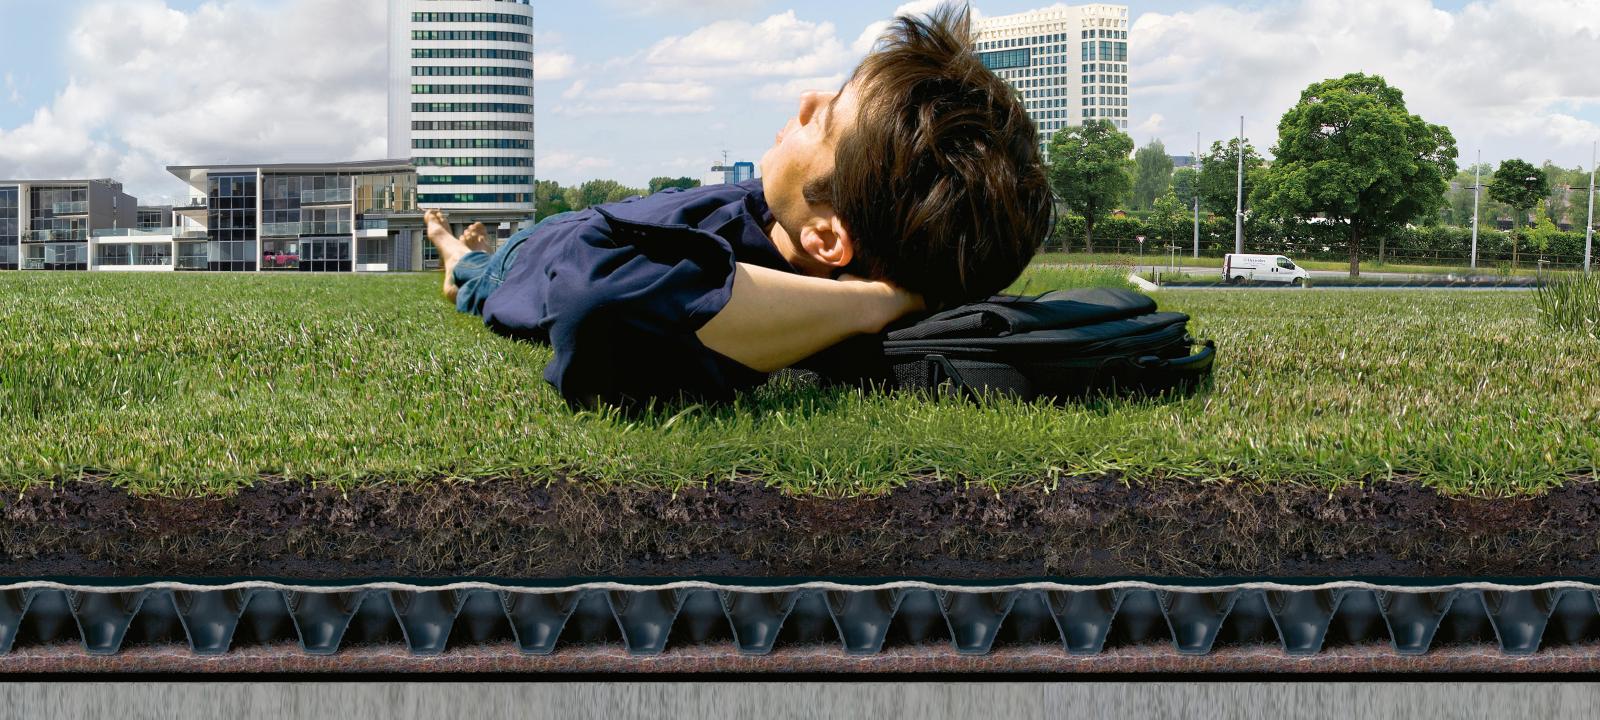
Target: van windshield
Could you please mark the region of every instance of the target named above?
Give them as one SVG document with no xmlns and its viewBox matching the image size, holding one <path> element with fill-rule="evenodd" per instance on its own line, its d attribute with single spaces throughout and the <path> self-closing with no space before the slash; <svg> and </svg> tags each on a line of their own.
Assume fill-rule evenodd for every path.
<svg viewBox="0 0 1600 720">
<path fill-rule="evenodd" d="M 1278 258 L 1277 263 L 1279 267 L 1292 270 L 1297 268 L 1294 263 L 1286 258 Z"/>
</svg>

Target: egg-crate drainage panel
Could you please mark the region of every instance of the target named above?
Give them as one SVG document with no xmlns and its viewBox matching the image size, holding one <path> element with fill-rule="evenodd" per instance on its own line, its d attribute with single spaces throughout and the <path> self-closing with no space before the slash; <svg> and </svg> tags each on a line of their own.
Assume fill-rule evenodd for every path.
<svg viewBox="0 0 1600 720">
<path fill-rule="evenodd" d="M 990 657 L 1009 660 L 998 669 L 1067 667 L 1098 657 L 1117 658 L 1131 669 L 1130 649 L 1172 656 L 1274 657 L 1293 662 L 1321 655 L 1350 658 L 1352 648 L 1398 660 L 1431 654 L 1485 663 L 1487 655 L 1508 660 L 1555 652 L 1571 670 L 1600 668 L 1600 585 L 1573 581 L 1520 584 L 1395 585 L 1355 581 L 1300 583 L 1248 582 L 1211 586 L 1134 581 L 1082 585 L 1039 581 L 987 586 L 917 581 L 861 583 L 811 581 L 788 584 L 699 581 L 643 583 L 599 582 L 543 587 L 474 582 L 435 585 L 377 582 L 337 586 L 258 581 L 211 583 L 154 582 L 121 586 L 35 581 L 0 585 L 0 672 L 92 667 L 80 661 L 124 654 L 163 659 L 149 667 L 180 668 L 182 658 L 261 657 L 265 650 L 311 660 L 326 656 L 372 659 L 377 652 L 391 668 L 424 668 L 395 661 L 490 653 L 529 659 L 522 668 L 553 668 L 534 659 L 567 656 L 577 669 L 650 669 L 649 658 L 678 657 L 688 669 L 772 669 L 759 658 L 789 657 L 788 669 L 869 669 L 872 657 L 893 657 L 900 669 L 983 669 L 948 661 Z M 279 662 L 266 669 L 339 668 Z M 482 669 L 483 663 L 441 667 Z"/>
</svg>

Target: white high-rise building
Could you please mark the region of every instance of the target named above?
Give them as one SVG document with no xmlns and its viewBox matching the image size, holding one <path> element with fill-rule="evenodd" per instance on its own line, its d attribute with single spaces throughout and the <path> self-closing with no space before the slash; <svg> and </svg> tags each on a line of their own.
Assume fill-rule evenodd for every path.
<svg viewBox="0 0 1600 720">
<path fill-rule="evenodd" d="M 1124 5 L 1091 4 L 1078 6 L 1063 6 L 979 20 L 975 28 L 976 48 L 985 65 L 1010 82 L 1023 95 L 1029 115 L 1039 127 L 1043 150 L 1047 150 L 1048 138 L 1058 130 L 1090 120 L 1106 119 L 1126 131 L 1130 114 L 1128 72 L 1129 12 Z"/>
<path fill-rule="evenodd" d="M 390 62 L 388 156 L 411 159 L 417 170 L 417 206 L 457 211 L 458 218 L 473 215 L 472 211 L 524 211 L 531 216 L 534 206 L 534 168 L 533 9 L 529 0 L 389 0 Z"/>
</svg>

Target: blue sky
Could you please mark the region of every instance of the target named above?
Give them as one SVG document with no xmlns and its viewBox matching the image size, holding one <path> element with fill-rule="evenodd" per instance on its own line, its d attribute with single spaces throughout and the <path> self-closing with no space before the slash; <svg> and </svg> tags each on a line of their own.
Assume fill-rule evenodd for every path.
<svg viewBox="0 0 1600 720">
<path fill-rule="evenodd" d="M 163 166 L 210 162 L 362 159 L 384 155 L 385 3 L 367 0 L 0 0 L 0 175 L 115 175 L 146 199 L 181 192 Z M 1235 133 L 1241 113 L 1254 144 L 1271 147 L 1278 118 L 1309 82 L 1352 71 L 1379 72 L 1405 91 L 1412 111 L 1454 130 L 1465 162 L 1481 147 L 1488 162 L 1514 156 L 1588 166 L 1591 143 L 1600 135 L 1600 3 L 1595 0 L 1284 0 L 1236 2 L 1129 2 L 1133 17 L 1130 130 L 1139 144 L 1160 138 L 1174 154 L 1191 152 L 1198 131 L 1206 143 Z M 726 150 L 733 159 L 757 159 L 792 111 L 798 90 L 835 83 L 859 59 L 868 27 L 918 3 L 833 0 L 536 0 L 539 176 L 567 183 L 604 176 L 639 186 L 655 175 L 699 175 Z M 975 0 L 980 14 L 994 16 L 1048 6 L 1038 0 Z"/>
</svg>

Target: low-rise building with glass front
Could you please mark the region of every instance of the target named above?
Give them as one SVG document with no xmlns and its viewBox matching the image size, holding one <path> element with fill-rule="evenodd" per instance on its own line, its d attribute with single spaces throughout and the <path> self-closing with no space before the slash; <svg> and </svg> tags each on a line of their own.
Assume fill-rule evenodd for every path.
<svg viewBox="0 0 1600 720">
<path fill-rule="evenodd" d="M 158 270 L 236 272 L 382 272 L 421 269 L 421 250 L 412 231 L 390 231 L 391 218 L 402 217 L 414 225 L 421 221 L 416 208 L 416 171 L 407 159 L 336 163 L 175 166 L 167 169 L 191 187 L 191 199 L 172 207 L 165 227 L 144 227 L 95 233 L 95 270 Z M 145 218 L 152 223 L 161 223 L 160 208 L 147 208 L 156 211 Z"/>
<path fill-rule="evenodd" d="M 135 227 L 137 200 L 123 191 L 121 183 L 110 179 L 78 179 L 74 180 L 0 180 L 0 270 L 88 270 L 91 262 L 90 241 L 95 230 Z"/>
</svg>

